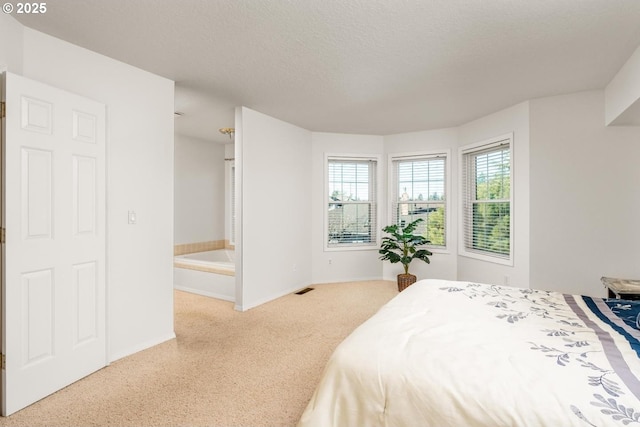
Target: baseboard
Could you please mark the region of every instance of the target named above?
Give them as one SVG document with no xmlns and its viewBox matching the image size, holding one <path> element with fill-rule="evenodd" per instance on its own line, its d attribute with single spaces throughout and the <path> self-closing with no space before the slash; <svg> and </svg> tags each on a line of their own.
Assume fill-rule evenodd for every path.
<svg viewBox="0 0 640 427">
<path fill-rule="evenodd" d="M 235 302 L 235 298 L 225 295 L 212 292 L 205 291 L 193 288 L 183 286 L 179 285 L 174 285 L 174 289 L 182 291 L 196 294 L 223 300 L 231 302 Z"/>
<path fill-rule="evenodd" d="M 165 342 L 176 338 L 175 332 L 172 332 L 166 335 L 160 337 L 156 339 L 147 341 L 131 348 L 127 351 L 119 352 L 109 356 L 107 363 L 108 364 L 112 363 L 122 358 L 126 357 L 155 346 Z"/>
<path fill-rule="evenodd" d="M 241 306 L 236 303 L 235 309 L 238 311 L 246 311 L 284 296 L 295 292 L 305 287 L 305 285 L 298 285 L 289 289 L 278 293 L 278 294 L 254 301 L 249 304 L 244 304 Z"/>
<path fill-rule="evenodd" d="M 390 279 L 378 276 L 373 277 L 368 277 L 352 278 L 344 279 L 329 281 L 323 281 L 313 282 L 313 285 L 329 284 L 340 283 L 356 282 L 365 281 L 394 281 L 397 279 L 394 277 Z"/>
</svg>

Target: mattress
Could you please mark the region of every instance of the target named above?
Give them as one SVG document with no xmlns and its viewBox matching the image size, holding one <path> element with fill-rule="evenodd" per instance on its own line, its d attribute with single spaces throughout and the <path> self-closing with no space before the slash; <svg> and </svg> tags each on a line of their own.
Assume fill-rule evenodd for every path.
<svg viewBox="0 0 640 427">
<path fill-rule="evenodd" d="M 328 426 L 623 426 L 640 423 L 640 333 L 635 325 L 640 303 L 620 300 L 609 300 L 545 291 L 507 287 L 480 283 L 426 280 L 420 281 L 403 291 L 358 328 L 338 346 L 329 361 L 315 392 L 299 422 L 299 427 Z"/>
</svg>

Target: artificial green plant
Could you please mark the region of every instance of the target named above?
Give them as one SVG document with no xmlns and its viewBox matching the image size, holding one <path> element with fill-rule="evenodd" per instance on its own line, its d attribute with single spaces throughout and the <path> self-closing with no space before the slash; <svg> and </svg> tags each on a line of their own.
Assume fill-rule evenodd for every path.
<svg viewBox="0 0 640 427">
<path fill-rule="evenodd" d="M 381 248 L 379 249 L 380 259 L 389 261 L 392 263 L 402 263 L 405 274 L 409 274 L 409 266 L 413 259 L 418 259 L 430 264 L 429 256 L 434 255 L 429 250 L 417 248 L 431 242 L 425 237 L 415 233 L 418 224 L 425 219 L 419 218 L 403 226 L 399 224 L 395 224 L 384 227 L 382 230 L 390 235 L 382 238 Z"/>
</svg>

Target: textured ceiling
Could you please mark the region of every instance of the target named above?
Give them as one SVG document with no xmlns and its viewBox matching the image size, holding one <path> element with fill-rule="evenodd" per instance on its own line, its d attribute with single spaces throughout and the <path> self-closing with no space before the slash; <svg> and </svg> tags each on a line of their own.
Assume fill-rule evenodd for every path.
<svg viewBox="0 0 640 427">
<path fill-rule="evenodd" d="M 187 0 L 51 0 L 46 15 L 15 15 L 24 25 L 176 81 L 176 109 L 186 114 L 175 121 L 177 132 L 219 142 L 228 142 L 216 129 L 233 125 L 233 109 L 240 104 L 313 131 L 372 134 L 392 134 L 458 125 L 528 99 L 577 91 L 604 88 L 640 43 L 640 0 Z"/>
</svg>

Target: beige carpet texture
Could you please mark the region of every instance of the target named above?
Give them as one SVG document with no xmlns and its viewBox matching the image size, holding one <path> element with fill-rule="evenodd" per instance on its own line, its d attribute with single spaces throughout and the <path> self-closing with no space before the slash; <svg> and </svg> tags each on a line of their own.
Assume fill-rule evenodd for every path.
<svg viewBox="0 0 640 427">
<path fill-rule="evenodd" d="M 315 285 L 313 291 L 301 295 L 291 294 L 243 313 L 235 311 L 232 303 L 179 291 L 175 291 L 175 325 L 176 339 L 124 358 L 9 417 L 0 417 L 0 426 L 226 426 L 294 426 L 310 399 L 330 354 L 345 337 L 399 292 L 394 281 L 369 281 Z"/>
</svg>

